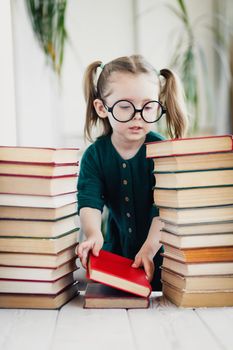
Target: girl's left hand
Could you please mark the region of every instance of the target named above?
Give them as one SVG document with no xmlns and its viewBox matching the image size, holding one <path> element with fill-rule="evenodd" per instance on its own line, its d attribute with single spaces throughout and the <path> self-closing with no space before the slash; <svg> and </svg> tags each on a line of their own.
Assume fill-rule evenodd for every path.
<svg viewBox="0 0 233 350">
<path fill-rule="evenodd" d="M 142 247 L 135 257 L 134 262 L 132 265 L 132 267 L 137 268 L 141 266 L 144 268 L 148 281 L 151 282 L 152 279 L 154 274 L 155 266 L 154 268 L 153 256 L 152 254 Z"/>
</svg>

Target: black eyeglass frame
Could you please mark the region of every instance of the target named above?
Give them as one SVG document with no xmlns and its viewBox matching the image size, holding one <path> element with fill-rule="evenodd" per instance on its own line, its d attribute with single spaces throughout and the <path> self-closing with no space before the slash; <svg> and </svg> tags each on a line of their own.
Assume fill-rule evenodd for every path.
<svg viewBox="0 0 233 350">
<path fill-rule="evenodd" d="M 147 123 L 154 123 L 160 120 L 162 116 L 166 113 L 166 109 L 160 102 L 156 100 L 152 100 L 145 103 L 141 109 L 136 109 L 133 103 L 130 101 L 122 99 L 117 101 L 110 107 L 105 103 L 103 99 L 101 99 L 102 102 L 107 111 L 111 113 L 114 119 L 119 122 L 124 123 L 128 122 L 133 119 L 138 111 L 140 114 L 142 119 Z M 113 111 L 115 105 L 120 102 L 127 102 L 131 104 L 134 110 L 133 114 L 132 115 L 128 120 L 124 121 L 119 120 L 114 116 Z M 159 104 L 161 108 L 161 115 L 154 121 L 148 122 L 150 121 L 145 120 L 145 119 L 143 116 L 143 111 L 146 105 L 147 105 L 152 102 L 155 102 Z"/>
</svg>

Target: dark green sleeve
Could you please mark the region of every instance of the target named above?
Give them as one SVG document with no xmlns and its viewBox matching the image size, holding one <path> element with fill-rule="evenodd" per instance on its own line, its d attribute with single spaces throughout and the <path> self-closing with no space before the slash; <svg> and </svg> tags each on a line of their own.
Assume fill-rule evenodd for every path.
<svg viewBox="0 0 233 350">
<path fill-rule="evenodd" d="M 158 208 L 154 203 L 151 209 L 151 218 L 153 218 L 159 216 L 159 209 Z"/>
<path fill-rule="evenodd" d="M 103 180 L 101 172 L 101 168 L 98 160 L 98 156 L 96 151 L 94 145 L 91 145 L 85 152 L 81 160 L 80 170 L 78 180 L 78 214 L 81 208 L 88 207 L 98 209 L 102 212 L 104 204 L 104 191 Z"/>
</svg>

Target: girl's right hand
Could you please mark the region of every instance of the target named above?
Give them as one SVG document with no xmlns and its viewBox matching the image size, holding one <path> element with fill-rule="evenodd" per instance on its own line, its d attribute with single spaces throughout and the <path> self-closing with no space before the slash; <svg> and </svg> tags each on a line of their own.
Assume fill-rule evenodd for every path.
<svg viewBox="0 0 233 350">
<path fill-rule="evenodd" d="M 89 238 L 78 245 L 77 250 L 77 254 L 80 259 L 81 263 L 84 268 L 87 268 L 87 262 L 89 251 L 91 250 L 94 255 L 97 256 L 99 255 L 99 252 L 103 245 L 104 241 L 102 236 L 95 236 L 97 237 L 93 237 Z"/>
</svg>

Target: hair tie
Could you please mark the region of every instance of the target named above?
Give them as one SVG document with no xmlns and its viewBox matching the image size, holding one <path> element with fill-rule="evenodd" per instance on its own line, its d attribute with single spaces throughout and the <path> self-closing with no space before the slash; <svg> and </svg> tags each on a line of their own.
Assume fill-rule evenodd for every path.
<svg viewBox="0 0 233 350">
<path fill-rule="evenodd" d="M 96 91 L 97 91 L 97 86 L 99 78 L 105 66 L 105 65 L 104 63 L 100 63 L 97 67 L 95 77 L 94 79 L 94 83 Z"/>
</svg>

